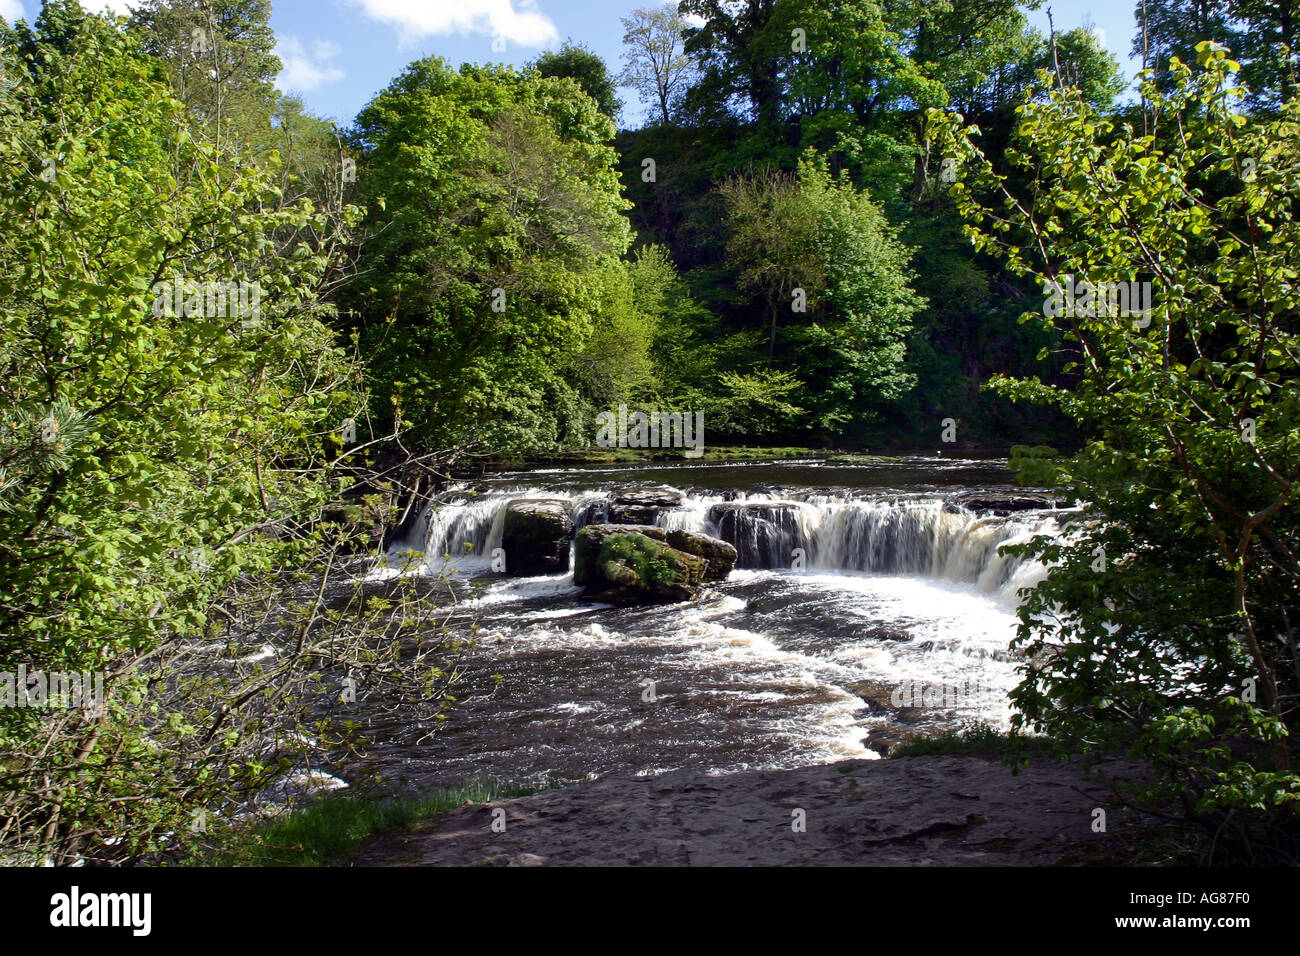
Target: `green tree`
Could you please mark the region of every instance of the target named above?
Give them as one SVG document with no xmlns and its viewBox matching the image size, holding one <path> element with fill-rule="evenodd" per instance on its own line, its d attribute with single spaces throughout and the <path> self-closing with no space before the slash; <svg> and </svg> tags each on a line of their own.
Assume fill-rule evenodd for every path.
<svg viewBox="0 0 1300 956">
<path fill-rule="evenodd" d="M 630 239 L 611 148 L 612 123 L 573 82 L 496 68 L 464 67 L 456 74 L 435 58 L 414 62 L 363 110 L 356 122 L 355 143 L 364 154 L 357 185 L 372 209 L 360 277 L 347 296 L 369 365 L 380 421 L 395 413 L 428 447 L 501 449 L 544 446 L 576 439 L 582 397 L 574 387 L 579 358 L 598 322 L 600 302 Z"/>
<path fill-rule="evenodd" d="M 726 204 L 730 236 L 727 248 L 729 261 L 736 271 L 739 289 L 757 293 L 763 306 L 769 358 L 776 355 L 778 325 L 781 315 L 796 314 L 820 293 L 825 279 L 825 263 L 817 247 L 818 211 L 810 202 L 796 175 L 764 170 L 751 176 L 737 176 L 723 182 L 718 189 Z"/>
<path fill-rule="evenodd" d="M 778 8 L 777 0 L 743 0 L 734 4 L 723 0 L 684 0 L 677 8 L 682 15 L 697 17 L 704 22 L 699 26 L 690 26 L 685 33 L 685 51 L 695 62 L 700 76 L 688 95 L 689 110 L 698 117 L 713 122 L 731 116 L 753 123 L 759 136 L 768 140 L 776 134 L 782 114 L 783 102 L 781 79 L 783 61 L 790 48 L 788 35 L 783 49 L 763 40 L 764 31 Z"/>
<path fill-rule="evenodd" d="M 610 76 L 604 60 L 584 45 L 565 42 L 558 52 L 546 52 L 528 65 L 544 77 L 567 77 L 575 80 L 585 93 L 593 99 L 602 113 L 617 123 L 621 107 L 615 83 Z"/>
<path fill-rule="evenodd" d="M 577 360 L 582 369 L 581 394 L 596 407 L 605 408 L 623 403 L 645 404 L 657 398 L 661 383 L 652 352 L 658 331 L 657 318 L 639 307 L 636 285 L 625 263 L 612 261 L 606 265 L 595 310 L 596 314 L 592 335 Z"/>
<path fill-rule="evenodd" d="M 1134 12 L 1137 30 L 1132 43 L 1133 54 L 1142 58 L 1144 68 L 1151 69 L 1159 87 L 1168 93 L 1174 86 L 1174 74 L 1170 66 L 1170 58 L 1177 58 L 1182 62 L 1194 62 L 1196 44 L 1208 40 L 1234 47 L 1237 36 L 1229 0 L 1137 0 Z"/>
<path fill-rule="evenodd" d="M 400 627 L 358 587 L 334 580 L 341 548 L 365 544 L 355 531 L 372 504 L 347 496 L 359 450 L 341 451 L 336 433 L 365 407 L 357 362 L 335 345 L 325 298 L 358 210 L 324 210 L 282 198 L 276 169 L 232 161 L 193 129 L 159 62 L 139 54 L 119 27 L 68 2 L 52 2 L 33 26 L 0 30 L 0 95 L 0 586 L 0 853 L 5 862 L 116 863 L 163 858 L 201 841 L 195 814 L 241 814 L 291 771 L 326 763 L 354 742 L 330 702 L 353 667 L 366 689 L 410 694 L 438 712 L 448 677 L 422 652 L 415 668 L 403 638 L 428 624 L 427 604 L 389 594 Z M 90 696 L 29 707 L 7 698 L 22 667 L 49 691 L 51 675 L 91 675 Z"/>
<path fill-rule="evenodd" d="M 270 24 L 271 0 L 146 0 L 134 10 L 127 29 L 140 40 L 140 49 L 162 61 L 175 93 L 210 136 L 219 137 L 232 128 L 241 142 L 252 142 L 268 132 L 279 96 L 273 82 L 283 66 L 274 52 L 275 40 Z"/>
<path fill-rule="evenodd" d="M 621 83 L 633 87 L 644 102 L 658 105 L 660 122 L 666 127 L 693 77 L 692 61 L 683 50 L 683 33 L 686 28 L 686 20 L 680 12 L 661 6 L 637 8 L 629 16 L 621 18 L 624 29 L 624 69 L 619 78 Z"/>
<path fill-rule="evenodd" d="M 250 153 L 266 163 L 273 152 L 279 162 L 280 187 L 288 198 L 308 197 L 318 204 L 340 209 L 351 190 L 345 179 L 341 138 L 333 123 L 311 116 L 298 98 L 281 94 L 273 83 L 282 66 L 274 51 L 275 39 L 269 23 L 272 8 L 268 0 L 149 0 L 134 11 L 126 27 L 142 49 L 162 62 L 175 96 L 186 105 L 195 135 L 210 139 L 233 164 Z"/>
<path fill-rule="evenodd" d="M 1296 97 L 1298 58 L 1300 53 L 1300 7 L 1294 0 L 1236 0 L 1231 6 L 1231 13 L 1240 25 L 1237 38 L 1230 38 L 1231 48 L 1239 54 L 1241 63 L 1238 80 L 1252 92 L 1248 101 L 1255 109 L 1274 109 Z M 1206 37 L 1214 41 L 1218 37 Z"/>
<path fill-rule="evenodd" d="M 822 290 L 811 323 L 791 332 L 800 376 L 813 385 L 800 397 L 811 413 L 812 426 L 825 433 L 836 434 L 846 425 L 870 422 L 885 404 L 897 400 L 915 384 L 915 378 L 906 368 L 906 345 L 914 314 L 926 303 L 912 291 L 910 261 L 914 251 L 898 241 L 898 233 L 866 193 L 854 187 L 845 174 L 832 179 L 821 160 L 804 160 L 799 169 L 800 191 L 817 215 L 814 255 L 821 264 Z"/>
<path fill-rule="evenodd" d="M 1025 679 L 1013 693 L 1020 725 L 1047 731 L 1065 753 L 1128 750 L 1151 760 L 1161 774 L 1144 795 L 1162 812 L 1171 802 L 1246 859 L 1300 860 L 1296 838 L 1300 783 L 1295 767 L 1300 671 L 1295 628 L 1299 619 L 1300 341 L 1296 321 L 1297 225 L 1293 217 L 1300 109 L 1288 103 L 1278 119 L 1254 122 L 1244 115 L 1229 76 L 1238 69 L 1220 45 L 1198 46 L 1199 73 L 1174 60 L 1172 93 L 1146 82 L 1147 128 L 1178 131 L 1164 140 L 1116 127 L 1068 87 L 1023 108 L 1015 159 L 1030 179 L 1033 201 L 1012 191 L 981 157 L 968 132 L 953 135 L 945 147 L 968 161 L 965 177 L 952 188 L 979 247 L 1003 255 L 1012 267 L 1045 283 L 1150 281 L 1154 292 L 1150 315 L 1123 315 L 1108 295 L 1104 306 L 1082 298 L 1062 315 L 1054 295 L 1044 297 L 1048 321 L 1066 332 L 1080 380 L 1073 388 L 1052 387 L 1034 378 L 996 382 L 1007 395 L 1057 404 L 1079 426 L 1087 442 L 1080 455 L 1026 477 L 1057 481 L 1086 504 L 1088 517 L 1059 539 L 1041 540 L 1021 550 L 1039 553 L 1052 570 L 1022 603 L 1018 646 L 1026 656 Z"/>
<path fill-rule="evenodd" d="M 769 360 L 778 359 L 778 339 L 786 344 L 779 355 L 788 372 L 812 383 L 800 394 L 813 428 L 828 433 L 848 422 L 871 420 L 871 406 L 900 397 L 915 381 L 903 366 L 906 339 L 912 316 L 924 303 L 910 290 L 910 249 L 900 243 L 880 209 L 844 175 L 831 178 L 824 160 L 809 153 L 794 175 L 770 171 L 728 180 L 719 188 L 726 204 L 729 231 L 728 255 L 740 288 L 755 293 L 764 308 Z M 782 315 L 788 326 L 784 336 L 777 335 Z"/>
</svg>

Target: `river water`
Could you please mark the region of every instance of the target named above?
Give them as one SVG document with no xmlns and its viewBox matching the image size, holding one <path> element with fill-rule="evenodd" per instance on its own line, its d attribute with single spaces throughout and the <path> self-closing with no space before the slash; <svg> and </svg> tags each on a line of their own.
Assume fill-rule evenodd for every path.
<svg viewBox="0 0 1300 956">
<path fill-rule="evenodd" d="M 436 733 L 392 719 L 371 728 L 370 768 L 414 790 L 475 777 L 530 783 L 573 781 L 619 772 L 651 774 L 685 768 L 715 772 L 794 767 L 849 758 L 869 758 L 908 733 L 938 731 L 975 719 L 1005 726 L 1018 662 L 1007 650 L 1014 633 L 1018 590 L 1042 580 L 1042 567 L 998 554 L 999 545 L 1054 530 L 1063 514 L 1046 508 L 999 516 L 968 510 L 959 503 L 971 491 L 1014 490 L 1004 461 L 917 458 L 862 465 L 803 462 L 541 469 L 476 477 L 423 516 L 389 559 L 410 548 L 425 557 L 416 574 L 446 567 L 460 598 L 455 620 L 479 625 L 477 645 L 467 653 L 459 703 Z M 602 520 L 612 496 L 622 490 L 668 487 L 684 493 L 683 506 L 659 513 L 657 524 L 723 536 L 740 549 L 738 568 L 692 603 L 623 609 L 592 602 L 564 575 L 514 579 L 490 572 L 507 502 L 524 497 L 566 498 L 577 525 Z"/>
</svg>

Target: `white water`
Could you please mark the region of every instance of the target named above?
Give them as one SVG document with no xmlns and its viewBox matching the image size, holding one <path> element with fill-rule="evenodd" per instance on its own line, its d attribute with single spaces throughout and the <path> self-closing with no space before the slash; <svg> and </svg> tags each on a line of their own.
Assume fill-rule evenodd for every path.
<svg viewBox="0 0 1300 956">
<path fill-rule="evenodd" d="M 977 515 L 947 504 L 937 496 L 804 494 L 782 496 L 687 494 L 679 508 L 658 512 L 659 526 L 718 535 L 738 547 L 741 561 L 725 583 L 710 586 L 696 602 L 648 608 L 615 609 L 590 601 L 566 574 L 528 578 L 480 577 L 484 591 L 459 606 L 482 624 L 476 653 L 490 670 L 505 673 L 504 692 L 465 717 L 463 736 L 445 737 L 438 758 L 439 773 L 523 777 L 551 770 L 576 776 L 614 770 L 653 773 L 689 765 L 717 771 L 787 766 L 875 756 L 863 743 L 871 732 L 897 726 L 897 712 L 869 711 L 867 704 L 900 689 L 942 687 L 952 699 L 916 704 L 917 725 L 933 730 L 974 718 L 1005 726 L 1011 716 L 1006 693 L 1018 683 L 1017 660 L 1007 652 L 1017 624 L 1018 589 L 1035 585 L 1046 572 L 1036 564 L 997 553 L 1000 546 L 1055 529 L 1051 514 L 1031 513 L 1004 518 Z M 488 571 L 493 549 L 500 547 L 506 504 L 518 498 L 565 498 L 576 526 L 605 520 L 610 494 L 602 491 L 561 492 L 522 484 L 452 501 L 422 515 L 408 542 L 434 572 L 449 562 L 464 576 Z M 640 698 L 644 679 L 656 680 L 661 694 L 652 706 Z M 796 547 L 804 551 L 802 568 L 793 560 Z"/>
<path fill-rule="evenodd" d="M 968 585 L 977 593 L 991 595 L 1012 611 L 1018 605 L 1020 589 L 1034 586 L 1045 574 L 1042 566 L 1000 553 L 999 547 L 1055 530 L 1054 519 L 1040 514 L 1013 518 L 984 517 L 947 506 L 941 499 L 856 499 L 823 495 L 793 501 L 760 494 L 736 496 L 730 500 L 704 495 L 685 495 L 679 508 L 660 510 L 656 523 L 665 529 L 691 531 L 721 537 L 739 548 L 738 568 L 792 569 L 913 575 Z M 466 497 L 428 510 L 422 515 L 410 540 L 396 548 L 422 551 L 427 568 L 435 570 L 450 562 L 463 571 L 484 571 L 495 548 L 500 548 L 506 505 L 520 498 L 567 498 L 575 527 L 605 520 L 610 495 L 600 492 L 565 495 L 535 487 L 518 487 L 475 498 Z M 803 551 L 802 564 L 797 561 L 796 548 Z"/>
</svg>

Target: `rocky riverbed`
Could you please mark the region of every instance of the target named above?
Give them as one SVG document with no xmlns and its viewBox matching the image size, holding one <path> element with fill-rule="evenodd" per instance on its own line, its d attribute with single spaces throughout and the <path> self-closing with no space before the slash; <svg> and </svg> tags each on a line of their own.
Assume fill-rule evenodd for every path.
<svg viewBox="0 0 1300 956">
<path fill-rule="evenodd" d="M 1035 757 L 1017 775 L 994 757 L 952 755 L 904 757 L 873 761 L 853 760 L 786 770 L 765 770 L 718 775 L 683 770 L 650 777 L 613 775 L 591 782 L 483 805 L 469 805 L 430 820 L 415 832 L 376 841 L 361 853 L 357 865 L 457 866 L 463 865 L 518 866 L 1017 866 L 1070 865 L 1111 861 L 1139 820 L 1119 805 L 1106 781 L 1130 778 L 1140 771 L 1122 760 L 1100 763 L 1092 780 L 1085 777 L 1079 765 Z M 1106 810 L 1105 831 L 1096 830 L 1097 810 Z"/>
<path fill-rule="evenodd" d="M 1012 485 L 1004 463 L 926 460 L 848 466 L 821 462 L 625 469 L 554 469 L 484 477 L 424 512 L 394 549 L 395 567 L 415 552 L 429 569 L 452 568 L 445 583 L 430 576 L 430 598 L 449 604 L 448 627 L 477 636 L 464 654 L 456 707 L 437 727 L 408 720 L 398 707 L 365 727 L 371 746 L 358 776 L 378 775 L 406 796 L 480 777 L 533 787 L 681 773 L 734 782 L 753 772 L 819 772 L 818 766 L 877 758 L 906 737 L 944 733 L 976 720 L 1005 728 L 1021 662 L 1013 649 L 1018 593 L 1041 579 L 1044 568 L 1001 547 L 1042 533 L 1052 535 L 1074 512 L 1044 494 Z"/>
</svg>

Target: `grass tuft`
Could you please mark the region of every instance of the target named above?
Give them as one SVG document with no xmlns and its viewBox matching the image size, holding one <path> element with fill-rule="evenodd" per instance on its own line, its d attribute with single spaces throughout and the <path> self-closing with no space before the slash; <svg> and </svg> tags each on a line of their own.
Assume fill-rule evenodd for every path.
<svg viewBox="0 0 1300 956">
<path fill-rule="evenodd" d="M 911 736 L 889 749 L 888 757 L 935 755 L 956 755 L 969 754 L 995 756 L 1026 755 L 1036 753 L 1046 753 L 1050 748 L 1050 742 L 1046 738 L 1032 737 L 1001 730 L 981 721 L 971 721 L 958 728 L 929 737 Z"/>
<path fill-rule="evenodd" d="M 452 788 L 444 788 L 419 797 L 378 799 L 342 794 L 320 796 L 307 805 L 286 811 L 270 819 L 227 831 L 225 844 L 209 858 L 191 860 L 196 865 L 236 866 L 332 866 L 347 862 L 372 838 L 394 833 L 410 831 L 433 816 L 472 803 L 483 803 L 535 793 L 542 788 L 500 784 L 477 779 Z"/>
</svg>

